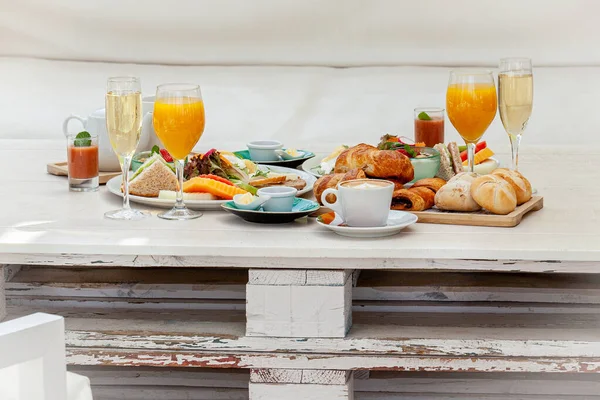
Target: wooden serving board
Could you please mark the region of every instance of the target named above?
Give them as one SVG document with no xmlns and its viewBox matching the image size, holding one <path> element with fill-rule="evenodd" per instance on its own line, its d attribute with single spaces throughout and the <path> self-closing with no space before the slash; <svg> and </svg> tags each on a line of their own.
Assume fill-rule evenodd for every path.
<svg viewBox="0 0 600 400">
<path fill-rule="evenodd" d="M 459 212 L 441 211 L 434 208 L 426 211 L 416 212 L 411 212 L 419 217 L 417 223 L 449 224 L 454 225 L 486 226 L 495 227 L 515 227 L 520 223 L 524 215 L 531 211 L 537 211 L 543 208 L 543 196 L 534 196 L 526 203 L 519 206 L 511 213 L 507 215 L 498 215 L 492 214 L 484 210 L 476 212 Z M 315 217 L 332 211 L 326 207 L 322 207 L 317 211 L 309 216 Z"/>
<path fill-rule="evenodd" d="M 501 227 L 515 227 L 520 223 L 524 215 L 531 211 L 536 211 L 543 208 L 543 196 L 534 196 L 526 203 L 519 206 L 512 212 L 506 215 L 498 215 L 492 214 L 486 211 L 470 212 L 459 212 L 441 211 L 434 208 L 426 211 L 412 213 L 418 216 L 418 222 L 423 223 L 448 224 L 459 225 L 484 226 Z"/>
<path fill-rule="evenodd" d="M 47 163 L 47 173 L 58 176 L 68 176 L 68 162 L 58 162 L 56 163 Z M 99 184 L 105 184 L 111 179 L 116 176 L 121 175 L 121 172 L 99 172 Z"/>
</svg>

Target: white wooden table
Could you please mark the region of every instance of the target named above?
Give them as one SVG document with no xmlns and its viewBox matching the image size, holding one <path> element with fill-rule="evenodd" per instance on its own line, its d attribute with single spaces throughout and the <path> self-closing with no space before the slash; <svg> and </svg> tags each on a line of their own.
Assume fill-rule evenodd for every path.
<svg viewBox="0 0 600 400">
<path fill-rule="evenodd" d="M 0 145 L 3 194 L 0 200 L 0 264 L 4 264 L 9 296 L 9 317 L 26 314 L 34 307 L 57 311 L 55 279 L 62 279 L 60 313 L 67 317 L 68 360 L 72 365 L 187 366 L 251 369 L 250 397 L 254 399 L 352 398 L 353 370 L 557 373 L 561 372 L 600 373 L 600 280 L 600 188 L 597 184 L 600 149 L 586 149 L 575 156 L 562 148 L 526 149 L 522 157 L 522 170 L 544 198 L 544 209 L 527 216 L 516 229 L 417 224 L 394 237 L 372 240 L 348 239 L 320 229 L 312 219 L 281 226 L 253 225 L 223 212 L 208 212 L 196 221 L 173 222 L 152 218 L 134 223 L 104 220 L 103 212 L 120 206 L 121 200 L 103 188 L 97 193 L 69 193 L 65 179 L 45 174 L 45 163 L 64 160 L 64 142 L 1 141 Z M 243 284 L 221 283 L 219 294 L 226 290 L 231 301 L 227 307 L 216 301 L 208 307 L 184 306 L 175 310 L 172 298 L 198 299 L 198 289 L 205 293 L 203 300 L 216 298 L 210 288 L 183 271 L 188 269 L 200 277 L 204 267 L 250 270 L 244 296 Z M 138 278 L 167 270 L 179 278 L 159 285 L 138 283 L 123 294 L 123 285 L 103 278 L 119 273 Z M 98 297 L 120 298 L 152 297 L 156 302 L 133 311 L 114 304 L 114 311 L 105 314 Z M 353 286 L 360 270 L 376 270 L 378 284 Z M 87 299 L 87 309 L 74 307 L 73 299 Z M 65 266 L 78 273 L 65 279 Z M 428 297 L 435 302 L 424 307 L 420 301 Z M 476 315 L 465 324 L 465 312 Z M 469 284 L 473 276 L 488 277 Z M 97 284 L 85 285 L 89 277 Z M 499 282 L 512 275 L 510 282 Z"/>
</svg>

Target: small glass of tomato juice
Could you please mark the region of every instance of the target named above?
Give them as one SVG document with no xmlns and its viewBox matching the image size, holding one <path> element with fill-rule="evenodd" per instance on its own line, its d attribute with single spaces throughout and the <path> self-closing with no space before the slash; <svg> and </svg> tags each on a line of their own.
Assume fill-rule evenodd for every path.
<svg viewBox="0 0 600 400">
<path fill-rule="evenodd" d="M 416 143 L 422 142 L 428 147 L 433 147 L 439 143 L 444 143 L 444 109 L 442 108 L 428 107 L 414 108 L 414 139 Z"/>
<path fill-rule="evenodd" d="M 77 135 L 70 135 L 67 137 L 68 143 L 67 148 L 69 189 L 72 191 L 84 192 L 97 191 L 99 187 L 99 173 L 98 150 L 98 137 L 95 135 L 88 135 L 84 137 L 77 137 Z"/>
</svg>

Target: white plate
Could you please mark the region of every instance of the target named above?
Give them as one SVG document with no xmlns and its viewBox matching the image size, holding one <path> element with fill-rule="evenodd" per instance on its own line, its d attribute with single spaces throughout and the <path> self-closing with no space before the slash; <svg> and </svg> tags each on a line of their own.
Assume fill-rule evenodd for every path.
<svg viewBox="0 0 600 400">
<path fill-rule="evenodd" d="M 260 166 L 260 169 L 265 170 L 267 169 L 277 173 L 295 173 L 307 183 L 304 189 L 300 190 L 297 195 L 300 196 L 311 191 L 316 180 L 314 176 L 303 171 L 284 167 L 272 166 Z M 184 205 L 193 210 L 222 210 L 221 205 L 229 200 L 186 200 Z M 142 204 L 154 207 L 163 208 L 170 208 L 174 206 L 175 200 L 171 200 L 145 197 L 130 195 L 130 201 L 138 204 Z M 122 197 L 121 187 L 122 179 L 121 175 L 111 179 L 107 182 L 106 186 L 110 192 L 118 196 Z"/>
<path fill-rule="evenodd" d="M 310 174 L 318 178 L 322 176 L 322 175 L 312 170 L 312 168 L 320 166 L 322 159 L 326 157 L 328 155 L 324 155 L 318 154 L 316 156 L 312 158 L 305 161 L 301 166 L 302 170 L 309 174 Z"/>
<path fill-rule="evenodd" d="M 494 170 L 498 168 L 500 168 L 500 164 L 498 160 L 494 157 L 490 157 L 489 159 L 479 164 L 474 166 L 474 172 L 479 174 L 481 175 L 485 175 L 489 174 Z M 463 169 L 466 173 L 468 170 L 468 166 L 463 166 Z"/>
<path fill-rule="evenodd" d="M 361 238 L 375 238 L 389 236 L 399 233 L 404 228 L 417 222 L 418 217 L 411 213 L 402 211 L 390 210 L 387 225 L 382 227 L 351 227 L 339 225 L 341 221 L 337 215 L 335 220 L 329 225 L 322 223 L 317 220 L 318 224 L 342 236 Z"/>
</svg>

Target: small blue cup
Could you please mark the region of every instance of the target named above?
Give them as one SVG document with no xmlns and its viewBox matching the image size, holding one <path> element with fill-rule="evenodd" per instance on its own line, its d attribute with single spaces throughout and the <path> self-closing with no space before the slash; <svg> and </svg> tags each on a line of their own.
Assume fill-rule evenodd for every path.
<svg viewBox="0 0 600 400">
<path fill-rule="evenodd" d="M 271 212 L 291 212 L 293 207 L 294 200 L 297 193 L 297 189 L 291 187 L 281 186 L 273 186 L 260 189 L 256 192 L 259 197 L 267 196 L 271 198 L 263 205 L 264 211 Z"/>
</svg>

